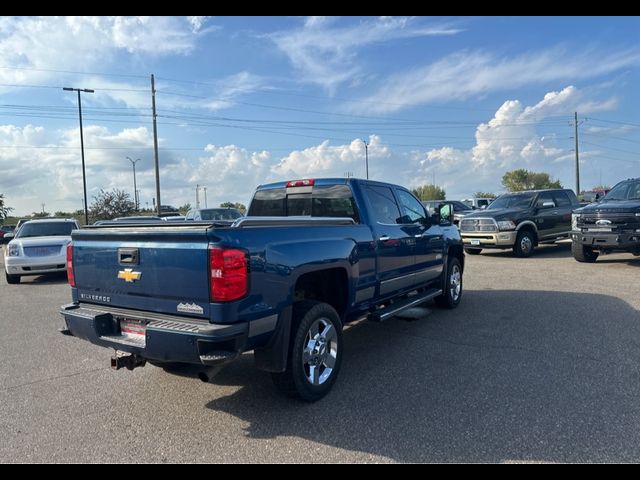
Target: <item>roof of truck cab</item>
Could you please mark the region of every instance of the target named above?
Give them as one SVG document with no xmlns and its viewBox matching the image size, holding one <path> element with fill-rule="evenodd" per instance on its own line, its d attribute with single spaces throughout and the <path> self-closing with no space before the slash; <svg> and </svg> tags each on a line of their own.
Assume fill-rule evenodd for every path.
<svg viewBox="0 0 640 480">
<path fill-rule="evenodd" d="M 320 186 L 339 185 L 356 183 L 361 184 L 367 184 L 383 186 L 408 188 L 401 185 L 373 180 L 352 177 L 352 178 L 335 177 L 333 178 L 301 178 L 293 179 L 261 185 L 259 185 L 255 190 L 264 190 L 282 188 L 286 188 L 288 183 L 292 181 L 310 180 L 314 180 L 314 186 Z"/>
</svg>

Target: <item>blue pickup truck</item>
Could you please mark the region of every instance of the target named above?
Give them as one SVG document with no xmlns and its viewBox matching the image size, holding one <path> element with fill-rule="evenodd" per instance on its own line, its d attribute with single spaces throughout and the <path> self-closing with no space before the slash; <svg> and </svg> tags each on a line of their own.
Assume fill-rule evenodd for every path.
<svg viewBox="0 0 640 480">
<path fill-rule="evenodd" d="M 200 379 L 208 382 L 221 367 L 243 353 L 253 349 L 256 366 L 272 374 L 275 385 L 288 395 L 312 402 L 327 394 L 337 379 L 344 350 L 342 328 L 348 322 L 365 317 L 378 322 L 431 299 L 445 308 L 455 308 L 461 300 L 464 257 L 462 241 L 447 206 L 429 217 L 423 206 L 406 188 L 390 184 L 353 178 L 349 179 L 309 179 L 263 185 L 257 188 L 246 217 L 231 221 L 107 225 L 89 227 L 74 231 L 67 252 L 67 270 L 73 302 L 61 308 L 66 325 L 62 332 L 117 351 L 111 360 L 112 367 L 133 369 L 148 362 L 168 369 L 175 364 L 200 364 Z"/>
</svg>

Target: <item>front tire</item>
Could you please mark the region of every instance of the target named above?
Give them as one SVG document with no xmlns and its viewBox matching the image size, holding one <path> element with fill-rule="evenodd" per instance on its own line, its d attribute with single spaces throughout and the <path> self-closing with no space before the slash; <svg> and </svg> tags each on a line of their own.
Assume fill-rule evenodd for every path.
<svg viewBox="0 0 640 480">
<path fill-rule="evenodd" d="M 460 302 L 462 294 L 462 268 L 459 260 L 455 257 L 450 257 L 447 264 L 446 270 L 444 273 L 446 277 L 443 294 L 435 298 L 435 303 L 441 307 L 451 309 L 456 308 Z"/>
<path fill-rule="evenodd" d="M 287 364 L 285 372 L 271 374 L 277 388 L 287 395 L 309 402 L 314 402 L 324 397 L 331 389 L 337 378 L 341 365 L 343 344 L 342 325 L 338 314 L 330 304 L 313 301 L 303 301 L 294 305 L 293 322 L 293 329 Z"/>
<path fill-rule="evenodd" d="M 535 247 L 535 238 L 533 234 L 529 231 L 525 230 L 521 230 L 517 235 L 515 243 L 513 247 L 513 251 L 515 256 L 521 258 L 525 258 L 531 256 Z"/>
<path fill-rule="evenodd" d="M 599 252 L 594 250 L 591 248 L 575 242 L 572 242 L 572 253 L 575 260 L 582 263 L 594 263 L 599 256 Z"/>
<path fill-rule="evenodd" d="M 472 255 L 479 255 L 482 251 L 482 249 L 480 248 L 466 248 L 464 249 L 465 253 Z"/>
</svg>

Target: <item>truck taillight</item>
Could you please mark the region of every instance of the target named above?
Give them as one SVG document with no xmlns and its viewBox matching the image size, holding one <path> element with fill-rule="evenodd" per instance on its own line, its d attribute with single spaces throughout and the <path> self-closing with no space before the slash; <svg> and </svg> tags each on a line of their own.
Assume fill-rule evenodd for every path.
<svg viewBox="0 0 640 480">
<path fill-rule="evenodd" d="M 69 243 L 66 248 L 66 267 L 68 282 L 71 287 L 76 287 L 74 272 L 73 267 L 73 244 Z"/>
<path fill-rule="evenodd" d="M 293 187 L 314 186 L 315 180 L 313 179 L 304 179 L 300 180 L 294 180 L 287 182 L 287 188 Z"/>
<path fill-rule="evenodd" d="M 236 300 L 246 295 L 248 291 L 248 266 L 246 253 L 242 250 L 229 248 L 209 247 L 210 298 L 211 302 L 226 302 Z"/>
</svg>

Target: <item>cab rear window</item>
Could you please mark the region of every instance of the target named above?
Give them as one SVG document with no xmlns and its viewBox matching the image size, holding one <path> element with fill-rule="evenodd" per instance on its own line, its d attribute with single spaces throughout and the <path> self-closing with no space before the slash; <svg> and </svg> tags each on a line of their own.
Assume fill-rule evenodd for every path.
<svg viewBox="0 0 640 480">
<path fill-rule="evenodd" d="M 309 193 L 288 193 L 286 188 L 271 189 L 257 191 L 253 199 L 248 212 L 248 216 L 302 216 L 325 217 L 349 217 L 359 222 L 357 211 L 351 190 L 347 185 L 333 185 L 331 186 L 314 186 Z"/>
</svg>

